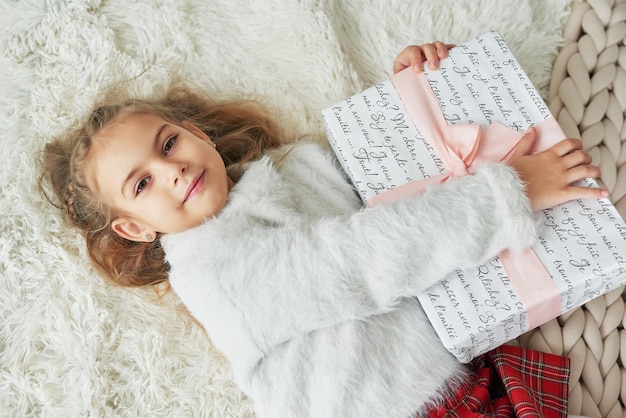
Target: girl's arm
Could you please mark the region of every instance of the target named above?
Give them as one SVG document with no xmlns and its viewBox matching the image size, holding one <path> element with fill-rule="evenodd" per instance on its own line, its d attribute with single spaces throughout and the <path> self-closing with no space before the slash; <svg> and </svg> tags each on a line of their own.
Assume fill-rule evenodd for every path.
<svg viewBox="0 0 626 418">
<path fill-rule="evenodd" d="M 607 191 L 569 186 L 571 182 L 598 174 L 597 167 L 591 166 L 586 154 L 579 149 L 580 141 L 567 140 L 540 154 L 528 155 L 534 141 L 534 131 L 530 131 L 510 160 L 514 168 L 500 164 L 487 164 L 474 175 L 452 180 L 420 196 L 365 210 L 348 217 L 327 218 L 311 223 L 289 223 L 279 226 L 256 227 L 250 232 L 256 236 L 254 240 L 240 239 L 236 253 L 247 255 L 237 268 L 242 284 L 225 283 L 225 290 L 242 311 L 248 312 L 246 321 L 258 345 L 274 345 L 298 335 L 350 319 L 361 319 L 393 309 L 401 298 L 415 296 L 456 269 L 474 267 L 506 248 L 521 249 L 530 246 L 536 237 L 532 207 L 537 210 L 576 198 L 599 197 Z M 525 179 L 531 179 L 532 183 L 524 184 L 517 172 Z M 526 193 L 532 196 L 532 201 L 528 200 Z"/>
<path fill-rule="evenodd" d="M 296 336 L 351 319 L 362 319 L 394 309 L 402 298 L 415 296 L 455 269 L 476 266 L 505 248 L 524 248 L 531 244 L 535 236 L 533 217 L 522 184 L 514 170 L 500 163 L 483 167 L 477 174 L 450 181 L 420 196 L 364 210 L 354 215 L 326 218 L 313 222 L 289 220 L 279 225 L 252 222 L 242 230 L 224 232 L 229 251 L 225 259 L 222 250 L 217 258 L 208 251 L 199 268 L 209 276 L 222 276 L 220 292 L 242 316 L 248 332 L 262 351 Z M 298 151 L 294 150 L 291 158 L 300 158 Z M 227 219 L 217 219 L 211 222 L 227 222 Z M 195 292 L 201 292 L 201 286 L 195 286 Z M 221 245 L 217 236 L 215 246 Z"/>
</svg>

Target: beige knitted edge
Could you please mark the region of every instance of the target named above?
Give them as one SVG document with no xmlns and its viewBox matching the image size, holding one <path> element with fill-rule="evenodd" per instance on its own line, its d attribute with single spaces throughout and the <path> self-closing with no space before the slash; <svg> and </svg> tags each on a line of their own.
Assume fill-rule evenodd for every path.
<svg viewBox="0 0 626 418">
<path fill-rule="evenodd" d="M 626 108 L 626 0 L 580 0 L 573 3 L 571 15 L 564 31 L 565 43 L 555 62 L 549 93 L 549 106 L 568 136 L 582 139 L 584 148 L 602 170 L 601 182 L 611 191 L 611 198 L 622 216 L 626 215 L 626 128 L 624 122 L 624 112 Z M 521 346 L 566 356 L 572 359 L 569 392 L 569 414 L 593 417 L 626 417 L 626 371 L 623 366 L 626 362 L 626 341 L 624 300 L 626 296 L 623 286 L 522 335 L 518 341 Z"/>
</svg>

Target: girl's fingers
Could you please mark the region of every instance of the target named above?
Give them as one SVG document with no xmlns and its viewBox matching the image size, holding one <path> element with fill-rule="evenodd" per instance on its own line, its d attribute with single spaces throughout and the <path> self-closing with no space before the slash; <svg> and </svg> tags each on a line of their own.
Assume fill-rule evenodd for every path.
<svg viewBox="0 0 626 418">
<path fill-rule="evenodd" d="M 441 59 L 446 58 L 448 55 L 448 50 L 454 47 L 456 45 L 452 44 L 444 44 L 444 43 L 440 41 L 436 41 L 432 43 L 435 47 L 437 51 L 438 57 Z"/>
<path fill-rule="evenodd" d="M 563 162 L 567 168 L 572 168 L 581 165 L 589 165 L 592 161 L 592 157 L 587 153 L 581 150 L 575 150 L 565 155 L 565 156 L 561 157 Z"/>
<path fill-rule="evenodd" d="M 421 48 L 428 66 L 430 69 L 434 70 L 438 67 L 439 59 L 439 53 L 436 46 L 433 44 L 424 44 Z"/>
<path fill-rule="evenodd" d="M 439 40 L 434 42 L 425 44 L 419 46 L 413 45 L 407 47 L 402 51 L 398 55 L 393 65 L 393 72 L 396 73 L 408 67 L 412 68 L 414 72 L 421 72 L 426 62 L 430 69 L 435 70 L 439 67 L 439 61 L 448 56 L 448 50 L 456 45 L 452 44 L 445 44 Z"/>
<path fill-rule="evenodd" d="M 572 186 L 568 189 L 569 199 L 567 200 L 580 199 L 599 199 L 609 197 L 609 193 L 607 189 L 600 188 Z"/>
<path fill-rule="evenodd" d="M 447 57 L 449 49 L 455 45 L 449 44 L 445 44 L 440 41 L 435 41 L 431 44 L 426 44 L 422 46 L 425 57 L 429 67 L 432 70 L 436 70 L 439 66 L 439 61 Z"/>
<path fill-rule="evenodd" d="M 411 66 L 413 71 L 417 72 L 421 72 L 423 69 L 424 62 L 425 62 L 427 58 L 425 56 L 424 52 L 421 47 L 415 47 L 412 52 L 410 66 Z"/>
<path fill-rule="evenodd" d="M 596 166 L 587 164 L 585 165 L 579 165 L 569 169 L 566 174 L 564 180 L 568 184 L 570 184 L 583 179 L 588 178 L 599 178 L 601 174 L 600 169 Z"/>
<path fill-rule="evenodd" d="M 408 46 L 399 54 L 394 62 L 393 68 L 393 72 L 395 73 L 405 68 L 409 67 L 413 67 L 414 71 L 421 71 L 422 67 L 422 62 L 424 61 L 424 57 L 420 48 L 416 46 Z"/>
<path fill-rule="evenodd" d="M 558 142 L 557 144 L 553 145 L 550 149 L 554 152 L 560 157 L 562 157 L 574 151 L 582 149 L 582 143 L 580 140 L 573 138 L 568 138 Z"/>
<path fill-rule="evenodd" d="M 516 146 L 509 160 L 509 161 L 513 161 L 518 158 L 529 155 L 534 145 L 536 138 L 536 131 L 534 127 L 530 127 L 526 133 L 522 137 Z"/>
</svg>

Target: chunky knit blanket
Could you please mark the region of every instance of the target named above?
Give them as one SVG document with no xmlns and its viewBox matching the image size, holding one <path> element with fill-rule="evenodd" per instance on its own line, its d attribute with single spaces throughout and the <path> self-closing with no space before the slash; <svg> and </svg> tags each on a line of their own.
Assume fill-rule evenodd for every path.
<svg viewBox="0 0 626 418">
<path fill-rule="evenodd" d="M 151 290 L 124 290 L 103 282 L 88 262 L 81 236 L 64 223 L 59 213 L 38 194 L 36 158 L 45 142 L 79 122 L 98 94 L 112 86 L 123 85 L 132 94 L 150 97 L 177 80 L 219 97 L 258 97 L 269 105 L 291 135 L 323 134 L 320 110 L 389 76 L 394 56 L 406 45 L 436 39 L 459 44 L 493 28 L 501 33 L 547 101 L 553 64 L 563 41 L 563 28 L 571 12 L 570 0 L 344 0 L 259 0 L 252 1 L 226 0 L 0 0 L 0 145 L 0 416 L 15 417 L 155 416 L 198 417 L 253 417 L 253 404 L 233 385 L 229 367 L 192 320 L 187 317 L 173 294 L 159 300 Z"/>
</svg>

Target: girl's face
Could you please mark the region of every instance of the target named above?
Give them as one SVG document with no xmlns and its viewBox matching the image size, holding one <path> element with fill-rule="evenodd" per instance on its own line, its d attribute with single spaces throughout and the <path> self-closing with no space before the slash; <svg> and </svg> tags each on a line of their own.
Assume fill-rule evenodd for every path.
<svg viewBox="0 0 626 418">
<path fill-rule="evenodd" d="M 222 158 L 210 143 L 209 137 L 191 123 L 183 123 L 182 127 L 168 122 L 153 114 L 137 113 L 120 117 L 104 128 L 94 139 L 85 167 L 86 178 L 89 186 L 119 215 L 112 223 L 112 228 L 122 237 L 135 241 L 148 241 L 147 234 L 180 232 L 200 224 L 206 219 L 216 215 L 224 206 L 232 181 L 228 178 Z"/>
</svg>

